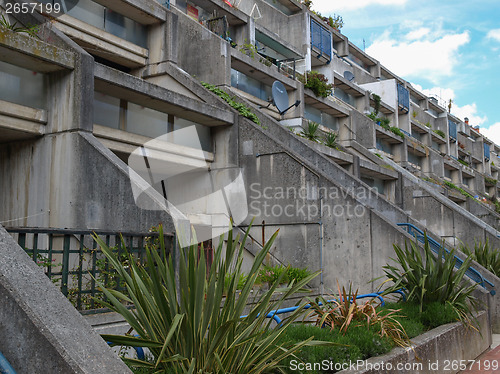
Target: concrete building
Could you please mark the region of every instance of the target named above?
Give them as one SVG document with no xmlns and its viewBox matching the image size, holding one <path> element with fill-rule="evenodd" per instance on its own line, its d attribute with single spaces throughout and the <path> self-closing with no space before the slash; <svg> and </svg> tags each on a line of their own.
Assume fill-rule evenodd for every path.
<svg viewBox="0 0 500 374">
<path fill-rule="evenodd" d="M 183 205 L 183 194 L 206 196 L 232 182 L 240 171 L 248 202 L 229 201 L 230 213 L 214 212 L 208 201 L 183 215 L 202 232 L 206 228 L 211 234 L 221 216 L 228 218 L 247 208 L 247 216 L 239 225 L 243 230 L 255 216 L 252 237 L 259 243 L 281 229 L 273 254 L 275 262 L 324 270 L 316 285 L 321 292 L 335 287 L 336 280 L 352 283 L 362 291 L 372 291 L 376 285 L 369 281 L 379 276 L 393 252 L 392 245 L 413 238 L 399 224 L 412 224 L 452 246 L 482 240 L 499 248 L 499 194 L 500 148 L 464 119 L 454 118 L 436 98 L 429 98 L 368 55 L 299 2 L 292 0 L 194 0 L 190 1 L 118 0 L 80 0 L 70 11 L 49 21 L 40 14 L 7 14 L 5 3 L 0 10 L 11 24 L 39 24 L 36 35 L 0 28 L 0 221 L 2 226 L 144 232 L 161 222 L 174 232 L 172 209 L 166 209 L 166 195 Z M 127 163 L 135 150 L 154 139 L 194 126 L 199 143 L 194 145 L 190 136 L 167 137 L 149 156 L 150 163 L 159 162 L 175 171 L 202 164 L 215 185 L 205 190 L 206 175 L 183 180 L 182 188 L 170 193 L 157 180 L 149 180 L 139 169 L 132 179 Z M 319 97 L 299 80 L 313 70 L 323 74 L 334 87 L 328 97 Z M 336 149 L 296 135 L 312 121 L 318 123 L 322 135 L 337 133 Z M 269 101 L 274 81 L 284 84 L 290 103 L 301 102 L 282 115 Z M 490 295 L 493 328 L 500 331 L 500 304 Z M 230 95 L 233 106 L 205 88 L 202 81 L 223 89 Z M 243 105 L 255 114 L 253 122 L 233 108 Z M 476 264 L 476 267 L 499 289 L 500 280 Z M 385 127 L 366 116 L 378 108 L 378 121 L 390 120 Z M 140 204 L 135 191 L 141 191 Z"/>
</svg>

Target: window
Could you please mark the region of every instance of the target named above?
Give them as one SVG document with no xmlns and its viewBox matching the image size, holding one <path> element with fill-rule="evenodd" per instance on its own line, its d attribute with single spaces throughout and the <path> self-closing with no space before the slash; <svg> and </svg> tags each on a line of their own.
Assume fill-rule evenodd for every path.
<svg viewBox="0 0 500 374">
<path fill-rule="evenodd" d="M 376 144 L 376 148 L 388 154 L 393 154 L 392 150 L 392 146 L 387 142 L 378 138 L 377 137 Z"/>
<path fill-rule="evenodd" d="M 202 150 L 212 152 L 212 144 L 210 130 L 208 127 L 174 116 L 124 100 L 97 92 L 94 93 L 94 124 L 109 127 L 152 138 L 155 138 L 177 130 L 191 126 L 195 126 L 197 131 Z M 189 147 L 198 148 L 197 139 L 181 138 L 172 139 L 173 143 Z"/>
<path fill-rule="evenodd" d="M 311 121 L 313 121 L 333 130 L 338 131 L 338 119 L 327 113 L 325 113 L 320 110 L 313 107 L 309 105 L 305 105 L 305 118 Z"/>
<path fill-rule="evenodd" d="M 333 92 L 334 96 L 347 103 L 351 105 L 351 106 L 355 106 L 355 98 L 351 95 L 347 93 L 341 89 L 337 87 L 334 87 Z"/>
<path fill-rule="evenodd" d="M 147 49 L 147 42 L 148 36 L 147 27 L 137 22 L 111 10 L 90 0 L 79 0 L 77 3 L 67 14 L 90 25 L 94 26 L 123 39 Z"/>
<path fill-rule="evenodd" d="M 267 101 L 272 95 L 272 88 L 257 80 L 246 75 L 245 74 L 231 68 L 231 86 L 241 90 L 245 92 L 262 100 Z"/>
<path fill-rule="evenodd" d="M 40 109 L 47 109 L 46 97 L 47 79 L 46 75 L 29 70 L 0 61 L 0 100 L 4 100 L 9 102 Z"/>
</svg>

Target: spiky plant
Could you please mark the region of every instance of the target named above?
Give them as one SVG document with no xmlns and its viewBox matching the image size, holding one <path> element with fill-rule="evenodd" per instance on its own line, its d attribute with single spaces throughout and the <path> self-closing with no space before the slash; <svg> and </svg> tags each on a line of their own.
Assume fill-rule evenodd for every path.
<svg viewBox="0 0 500 374">
<path fill-rule="evenodd" d="M 383 267 L 386 277 L 394 283 L 384 292 L 388 293 L 403 289 L 406 294 L 407 300 L 418 303 L 422 313 L 424 305 L 434 302 L 438 302 L 442 304 L 449 304 L 457 314 L 457 318 L 471 327 L 476 321 L 473 314 L 479 308 L 480 304 L 473 294 L 478 284 L 467 284 L 464 279 L 465 273 L 470 266 L 471 256 L 464 260 L 460 268 L 455 269 L 456 261 L 453 248 L 450 252 L 443 250 L 438 255 L 434 254 L 425 235 L 425 241 L 422 255 L 416 242 L 406 243 L 404 249 L 395 244 L 393 245 L 396 255 L 395 266 L 388 264 Z"/>
<path fill-rule="evenodd" d="M 154 363 L 132 359 L 126 361 L 132 366 L 149 368 L 156 373 L 170 372 L 177 373 L 218 373 L 251 374 L 280 370 L 279 363 L 286 358 L 292 356 L 305 345 L 322 344 L 309 340 L 294 344 L 279 343 L 279 338 L 289 325 L 303 313 L 301 306 L 285 320 L 281 328 L 270 329 L 272 320 L 265 317 L 272 311 L 280 307 L 283 301 L 310 282 L 318 273 L 313 274 L 283 289 L 277 301 L 271 301 L 276 295 L 278 282 L 256 297 L 257 302 L 246 311 L 249 298 L 260 268 L 276 237 L 276 232 L 256 257 L 247 278 L 242 278 L 242 265 L 245 241 L 249 231 L 241 241 L 229 232 L 225 239 L 221 237 L 212 266 L 207 270 L 204 256 L 198 256 L 198 245 L 180 251 L 179 270 L 177 275 L 171 257 L 166 256 L 162 232 L 160 227 L 160 252 L 147 248 L 146 264 L 142 266 L 130 261 L 131 266 L 126 269 L 101 239 L 95 237 L 110 264 L 125 281 L 126 292 L 102 288 L 109 302 L 102 302 L 105 306 L 121 314 L 139 337 L 110 335 L 103 335 L 104 339 L 117 345 L 141 347 L 148 347 L 154 357 Z M 132 310 L 124 306 L 124 302 L 133 305 Z M 126 254 L 132 256 L 127 249 Z"/>
<path fill-rule="evenodd" d="M 474 243 L 474 249 L 473 251 L 466 245 L 462 243 L 460 246 L 461 251 L 470 256 L 481 265 L 491 272 L 497 276 L 500 276 L 500 251 L 497 247 L 496 249 L 491 247 L 488 240 L 484 244 L 480 241 Z"/>
<path fill-rule="evenodd" d="M 307 127 L 301 131 L 300 135 L 305 138 L 315 142 L 319 141 L 320 137 L 318 133 L 319 128 L 319 124 L 315 122 L 311 121 L 309 121 Z"/>
<path fill-rule="evenodd" d="M 401 324 L 396 318 L 401 316 L 397 314 L 400 310 L 384 310 L 383 314 L 378 311 L 376 302 L 373 298 L 363 302 L 357 302 L 358 290 L 353 290 L 350 284 L 348 292 L 345 287 L 341 288 L 337 281 L 338 294 L 328 300 L 323 297 L 309 300 L 311 307 L 305 318 L 314 322 L 317 326 L 331 329 L 332 330 L 338 329 L 341 333 L 345 334 L 350 326 L 364 326 L 369 329 L 376 326 L 381 336 L 387 336 L 396 344 L 400 346 L 409 346 L 409 339 L 404 329 Z"/>
<path fill-rule="evenodd" d="M 328 132 L 325 136 L 324 140 L 324 144 L 329 147 L 332 148 L 337 148 L 337 142 L 338 134 L 333 132 Z"/>
</svg>

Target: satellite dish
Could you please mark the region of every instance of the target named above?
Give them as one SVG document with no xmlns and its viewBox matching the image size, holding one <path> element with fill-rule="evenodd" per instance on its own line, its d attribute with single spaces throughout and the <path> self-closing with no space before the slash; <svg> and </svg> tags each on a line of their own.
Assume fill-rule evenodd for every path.
<svg viewBox="0 0 500 374">
<path fill-rule="evenodd" d="M 273 103 L 277 108 L 280 113 L 281 114 L 287 111 L 289 106 L 289 99 L 288 94 L 285 87 L 282 82 L 278 81 L 275 81 L 272 86 L 272 95 Z"/>
<path fill-rule="evenodd" d="M 293 107 L 297 107 L 302 101 L 298 100 L 293 104 L 289 106 L 289 99 L 288 94 L 285 87 L 281 81 L 275 81 L 272 86 L 272 98 L 269 99 L 269 104 L 265 107 L 259 107 L 262 108 L 268 108 L 272 103 L 278 110 L 280 115 L 284 115 L 287 111 Z"/>
<path fill-rule="evenodd" d="M 353 73 L 349 71 L 344 71 L 343 75 L 345 79 L 347 79 L 349 81 L 353 81 L 355 77 Z"/>
</svg>

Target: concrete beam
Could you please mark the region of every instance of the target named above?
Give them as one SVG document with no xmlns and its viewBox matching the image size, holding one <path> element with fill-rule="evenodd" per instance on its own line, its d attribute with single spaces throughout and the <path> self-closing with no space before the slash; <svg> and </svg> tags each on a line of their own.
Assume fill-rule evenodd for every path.
<svg viewBox="0 0 500 374">
<path fill-rule="evenodd" d="M 106 59 L 127 67 L 136 68 L 146 65 L 147 59 L 149 54 L 148 50 L 104 31 L 98 28 L 67 15 L 61 15 L 56 22 L 56 27 L 77 42 L 82 48 L 90 50 L 94 54 Z"/>
<path fill-rule="evenodd" d="M 96 2 L 120 14 L 145 25 L 149 25 L 160 22 L 165 21 L 168 10 L 158 2 L 153 0 L 93 0 Z"/>
<path fill-rule="evenodd" d="M 75 54 L 69 51 L 44 42 L 38 39 L 22 33 L 13 32 L 2 27 L 0 30 L 0 60 L 28 69 L 42 73 L 52 72 L 67 69 L 73 69 L 75 64 Z"/>
<path fill-rule="evenodd" d="M 235 115 L 231 112 L 174 92 L 167 89 L 145 81 L 136 77 L 105 66 L 100 64 L 96 63 L 94 72 L 95 76 L 95 90 L 116 97 L 133 102 L 137 104 L 177 116 L 207 126 L 215 126 L 233 124 Z"/>
<path fill-rule="evenodd" d="M 0 349 L 18 373 L 89 374 L 118 374 L 131 373 L 127 367 L 114 353 L 102 338 L 93 331 L 91 327 L 56 287 L 51 282 L 40 268 L 33 262 L 4 229 L 0 225 L 0 336 Z"/>
</svg>

